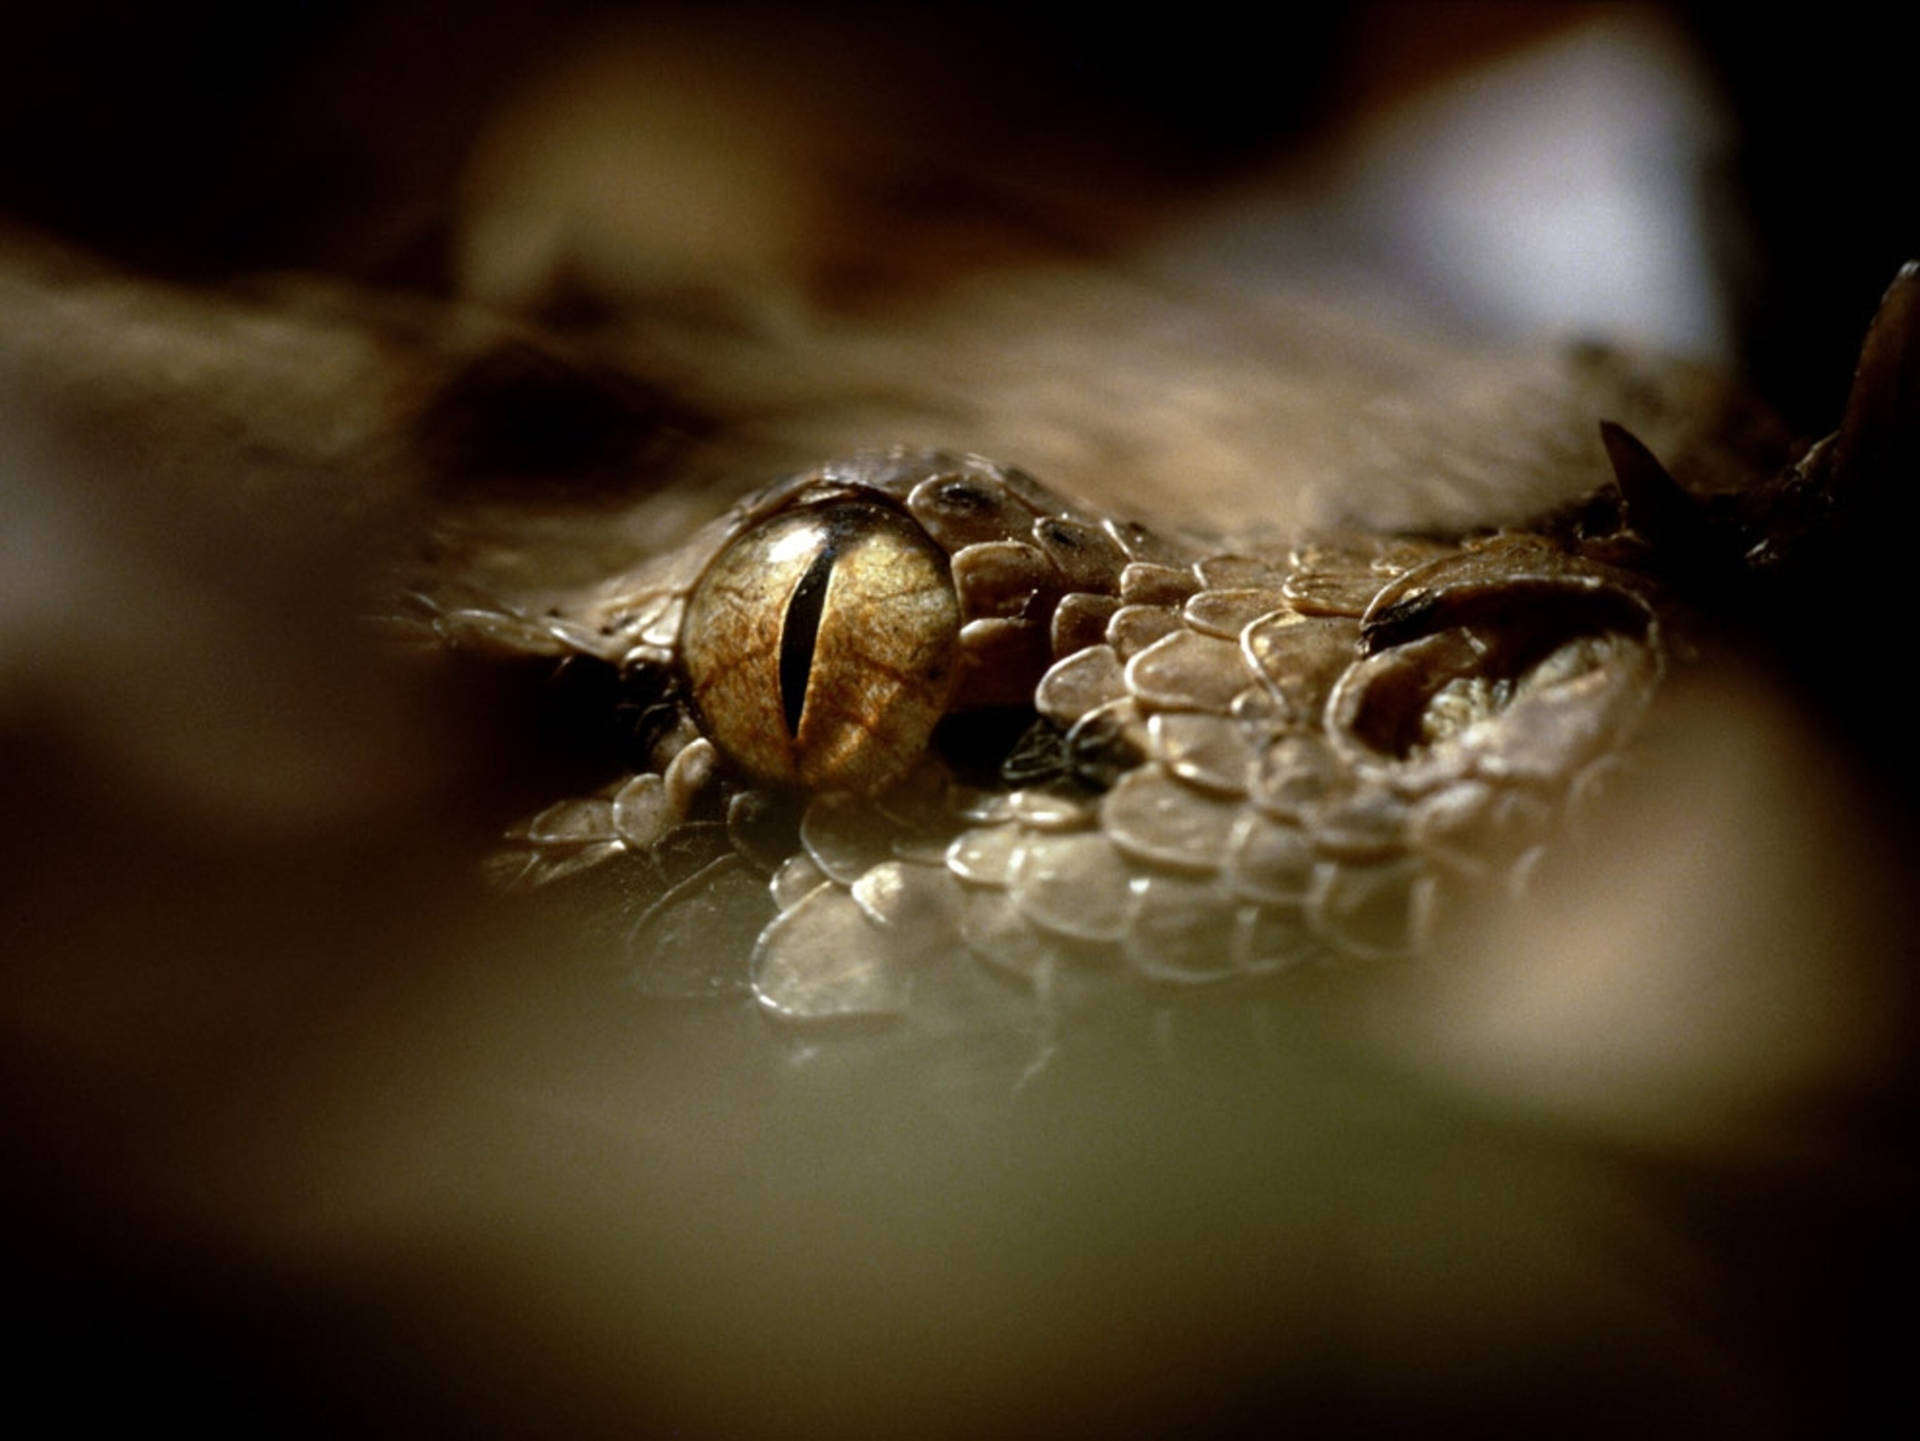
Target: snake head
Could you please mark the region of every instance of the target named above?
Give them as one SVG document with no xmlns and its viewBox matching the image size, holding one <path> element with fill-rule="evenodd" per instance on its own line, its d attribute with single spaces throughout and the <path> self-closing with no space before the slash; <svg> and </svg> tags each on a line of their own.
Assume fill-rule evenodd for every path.
<svg viewBox="0 0 1920 1441">
<path fill-rule="evenodd" d="M 1527 529 L 1459 534 L 1331 534 L 1282 546 L 1173 537 L 1082 506 L 1013 469 L 977 458 L 903 449 L 824 465 L 751 496 L 679 549 L 609 583 L 587 613 L 530 625 L 524 645 L 593 651 L 631 679 L 666 677 L 650 770 L 547 812 L 509 838 L 515 877 L 559 878 L 625 858 L 659 873 L 644 910 L 621 913 L 636 984 L 652 994 L 751 993 L 768 1012 L 795 1024 L 953 1013 L 1006 998 L 961 977 L 975 970 L 1019 979 L 1045 1008 L 1074 995 L 1257 979 L 1341 959 L 1382 959 L 1425 950 L 1460 899 L 1516 884 L 1631 750 L 1653 695 L 1703 613 L 1752 613 L 1786 576 L 1821 575 L 1819 520 L 1854 514 L 1906 463 L 1916 280 L 1904 271 L 1870 337 L 1845 426 L 1784 477 L 1745 494 L 1694 495 L 1621 427 L 1601 429 L 1616 485 Z"/>
</svg>

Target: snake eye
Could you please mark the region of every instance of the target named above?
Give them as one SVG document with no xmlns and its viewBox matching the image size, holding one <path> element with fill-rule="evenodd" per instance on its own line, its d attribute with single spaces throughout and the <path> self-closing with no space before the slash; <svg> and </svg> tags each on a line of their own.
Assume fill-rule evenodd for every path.
<svg viewBox="0 0 1920 1441">
<path fill-rule="evenodd" d="M 682 652 L 694 700 L 712 740 L 742 769 L 766 784 L 875 791 L 904 774 L 922 754 L 952 692 L 961 613 L 945 556 L 910 518 L 887 507 L 859 501 L 840 501 L 785 512 L 747 530 L 721 550 L 694 587 L 682 628 Z"/>
</svg>

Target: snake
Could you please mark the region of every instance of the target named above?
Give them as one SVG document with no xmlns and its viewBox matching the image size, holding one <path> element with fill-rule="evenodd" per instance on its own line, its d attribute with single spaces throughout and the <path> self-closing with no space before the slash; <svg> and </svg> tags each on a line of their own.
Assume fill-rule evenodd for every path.
<svg viewBox="0 0 1920 1441">
<path fill-rule="evenodd" d="M 430 621 L 440 644 L 605 671 L 625 723 L 627 769 L 592 794 L 558 800 L 507 830 L 487 869 L 501 891 L 563 894 L 612 911 L 634 987 L 656 996 L 748 995 L 784 1026 L 902 1018 L 936 1003 L 956 965 L 1050 1006 L 1089 994 L 1276 984 L 1301 971 L 1418 957 L 1485 896 L 1519 892 L 1560 836 L 1577 829 L 1630 759 L 1665 678 L 1701 648 L 1703 599 L 1790 594 L 1896 415 L 1911 411 L 1910 339 L 1919 281 L 1908 266 L 1882 303 L 1840 432 L 1737 493 L 1692 493 L 1625 427 L 1599 423 L 1612 480 L 1517 524 L 1448 529 L 1333 530 L 1275 541 L 1152 528 L 985 457 L 902 446 L 811 467 L 750 495 L 681 544 L 539 613 L 493 604 L 437 606 Z"/>
</svg>

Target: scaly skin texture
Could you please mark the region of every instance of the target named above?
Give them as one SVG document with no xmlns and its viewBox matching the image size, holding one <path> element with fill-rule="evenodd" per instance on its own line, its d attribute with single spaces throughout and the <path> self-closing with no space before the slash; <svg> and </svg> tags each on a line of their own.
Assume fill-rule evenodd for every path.
<svg viewBox="0 0 1920 1441">
<path fill-rule="evenodd" d="M 767 1011 L 794 1022 L 904 1014 L 936 961 L 962 951 L 1053 999 L 1110 984 L 1245 981 L 1328 961 L 1396 958 L 1426 951 L 1461 901 L 1517 886 L 1625 762 L 1644 711 L 1705 598 L 1763 619 L 1801 601 L 1792 586 L 1828 583 L 1833 538 L 1867 486 L 1904 464 L 1914 275 L 1898 279 L 1868 341 L 1845 428 L 1791 469 L 1736 490 L 1690 494 L 1630 431 L 1603 419 L 1597 435 L 1616 480 L 1524 523 L 1500 528 L 1209 538 L 1155 529 L 1057 493 L 1019 470 L 974 457 L 902 449 L 821 466 L 751 496 L 678 547 L 532 617 L 492 606 L 443 609 L 432 622 L 447 643 L 609 665 L 640 703 L 638 773 L 514 826 L 492 869 L 507 888 L 542 888 L 599 868 L 630 872 L 622 945 L 642 991 L 718 995 L 750 989 Z"/>
<path fill-rule="evenodd" d="M 750 986 L 768 1010 L 797 1021 L 905 1011 L 928 955 L 958 948 L 1051 994 L 1118 974 L 1160 984 L 1248 979 L 1328 960 L 1393 958 L 1421 950 L 1457 895 L 1509 885 L 1616 767 L 1668 659 L 1660 587 L 1633 568 L 1631 535 L 1341 536 L 1283 546 L 1170 537 L 1068 500 L 1021 473 L 977 458 L 905 451 L 822 467 L 755 496 L 679 551 L 605 586 L 586 604 L 537 623 L 491 610 L 447 611 L 437 625 L 448 641 L 598 658 L 656 697 L 642 726 L 658 766 L 585 799 L 558 803 L 512 831 L 494 872 L 510 888 L 556 884 L 597 866 L 646 872 L 660 894 L 632 923 L 625 942 L 641 988 L 721 993 Z M 690 601 L 730 545 L 775 521 L 838 506 L 909 518 L 948 560 L 960 656 L 946 723 L 931 747 L 881 767 L 882 783 L 772 789 L 687 690 L 685 651 L 764 653 L 768 625 Z M 816 656 L 808 697 L 859 687 L 863 660 Z M 751 954 L 672 952 L 760 915 Z M 794 581 L 772 573 L 764 601 L 777 620 Z M 876 752 L 896 745 L 880 714 L 866 740 Z M 853 613 L 842 623 L 885 630 L 886 622 Z"/>
</svg>

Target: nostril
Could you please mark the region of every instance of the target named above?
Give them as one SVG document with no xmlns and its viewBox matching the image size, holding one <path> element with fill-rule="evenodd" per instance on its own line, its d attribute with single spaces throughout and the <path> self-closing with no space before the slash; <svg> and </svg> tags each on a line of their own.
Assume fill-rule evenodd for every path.
<svg viewBox="0 0 1920 1441">
<path fill-rule="evenodd" d="M 1548 633 L 1522 626 L 1513 634 L 1480 627 L 1457 627 L 1389 648 L 1358 663 L 1344 676 L 1329 700 L 1328 720 L 1332 738 L 1354 764 L 1413 764 L 1413 770 L 1553 786 L 1563 785 L 1598 751 L 1625 738 L 1650 696 L 1661 669 L 1658 640 L 1644 629 L 1637 634 L 1606 627 Z"/>
</svg>

